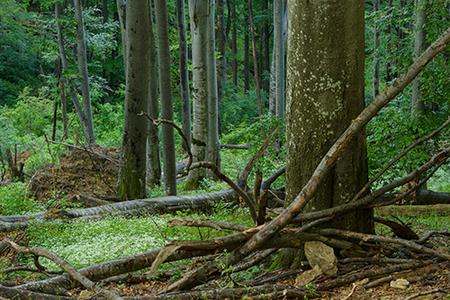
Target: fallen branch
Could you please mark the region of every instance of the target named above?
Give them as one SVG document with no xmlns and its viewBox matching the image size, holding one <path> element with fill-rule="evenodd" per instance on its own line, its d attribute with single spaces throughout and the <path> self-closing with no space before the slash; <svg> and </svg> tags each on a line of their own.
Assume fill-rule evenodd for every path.
<svg viewBox="0 0 450 300">
<path fill-rule="evenodd" d="M 200 227 L 207 227 L 212 228 L 218 230 L 226 230 L 243 231 L 249 229 L 249 227 L 240 224 L 220 221 L 205 220 L 189 219 L 185 218 L 183 219 L 174 219 L 168 222 L 168 226 L 177 226 Z"/>
<path fill-rule="evenodd" d="M 222 149 L 232 149 L 245 150 L 250 149 L 250 144 L 221 144 L 220 147 Z"/>
<path fill-rule="evenodd" d="M 6 297 L 6 299 L 25 300 L 73 300 L 75 299 L 71 297 L 59 296 L 54 295 L 35 292 L 17 288 L 2 286 L 4 285 L 0 285 L 0 296 L 2 297 Z"/>
<path fill-rule="evenodd" d="M 404 299 L 406 300 L 410 300 L 423 296 L 432 294 L 441 293 L 444 295 L 446 295 L 450 292 L 445 290 L 444 290 L 440 288 L 436 288 L 426 291 L 418 292 L 409 296 Z"/>
<path fill-rule="evenodd" d="M 105 289 L 99 287 L 92 281 L 78 272 L 74 267 L 57 255 L 45 249 L 41 248 L 29 248 L 21 246 L 10 240 L 6 239 L 4 240 L 9 243 L 16 251 L 27 254 L 32 254 L 36 256 L 41 256 L 46 258 L 54 262 L 72 278 L 78 282 L 87 289 L 91 290 L 103 295 L 108 299 L 113 300 L 123 300 L 120 296 L 115 293 Z"/>
<path fill-rule="evenodd" d="M 415 242 L 407 240 L 396 238 L 387 237 L 369 234 L 360 233 L 349 231 L 337 229 L 320 229 L 316 231 L 316 232 L 322 235 L 329 236 L 336 236 L 342 238 L 346 238 L 355 239 L 366 242 L 373 242 L 393 244 L 400 245 L 417 252 L 429 255 L 449 261 L 450 261 L 450 255 L 436 251 L 430 248 L 421 245 Z"/>
</svg>

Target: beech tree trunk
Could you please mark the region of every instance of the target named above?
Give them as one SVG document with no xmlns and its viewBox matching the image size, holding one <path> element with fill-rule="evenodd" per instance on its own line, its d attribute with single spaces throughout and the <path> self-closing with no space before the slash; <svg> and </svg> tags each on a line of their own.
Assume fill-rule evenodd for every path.
<svg viewBox="0 0 450 300">
<path fill-rule="evenodd" d="M 248 18 L 248 14 L 247 12 L 244 22 L 244 92 L 248 92 L 250 88 L 250 67 L 249 48 L 249 34 L 247 26 L 249 25 L 247 20 Z"/>
<path fill-rule="evenodd" d="M 232 8 L 228 11 L 231 16 L 232 22 L 232 30 L 231 47 L 233 56 L 232 59 L 232 71 L 233 81 L 234 87 L 237 87 L 238 83 L 238 73 L 237 42 L 237 25 L 236 8 L 235 1 L 233 0 L 226 0 L 230 2 L 229 3 L 228 7 Z"/>
<path fill-rule="evenodd" d="M 118 13 L 118 18 L 120 26 L 121 37 L 122 49 L 123 60 L 125 72 L 126 75 L 126 71 L 127 63 L 126 61 L 127 55 L 126 51 L 127 47 L 126 46 L 127 42 L 126 31 L 126 4 L 127 0 L 116 0 L 117 9 Z M 126 78 L 128 76 L 125 76 L 125 80 Z"/>
<path fill-rule="evenodd" d="M 168 30 L 168 25 L 167 0 L 155 0 L 155 10 L 158 44 L 158 50 L 160 77 L 160 89 L 162 114 L 162 118 L 168 120 L 173 120 L 173 109 L 171 89 L 171 78 L 170 69 L 171 63 Z M 175 150 L 174 131 L 173 127 L 168 124 L 162 124 L 163 155 L 164 164 L 163 166 L 164 174 L 164 182 L 166 191 L 168 195 L 176 195 L 176 169 Z"/>
<path fill-rule="evenodd" d="M 190 92 L 189 84 L 188 61 L 188 56 L 187 37 L 185 19 L 185 0 L 177 0 L 176 4 L 176 8 L 178 24 L 179 54 L 179 61 L 180 83 L 180 94 L 182 110 L 183 131 L 187 139 L 189 146 L 191 142 L 192 131 L 191 133 L 191 115 Z"/>
<path fill-rule="evenodd" d="M 192 57 L 193 89 L 193 131 L 192 146 L 193 162 L 205 161 L 206 159 L 208 136 L 208 91 L 207 68 L 208 42 L 208 11 L 209 3 L 205 0 L 189 0 L 189 7 L 192 44 Z M 205 169 L 195 169 L 190 172 L 188 181 L 191 188 L 196 188 L 201 180 L 206 174 Z"/>
<path fill-rule="evenodd" d="M 414 55 L 414 59 L 416 59 L 420 56 L 424 49 L 425 38 L 425 34 L 424 27 L 426 19 L 426 4 L 427 0 L 415 0 L 416 17 L 415 22 L 415 34 Z M 426 109 L 425 104 L 422 98 L 420 79 L 420 75 L 412 82 L 412 99 L 411 112 L 413 116 L 419 116 L 425 113 Z"/>
<path fill-rule="evenodd" d="M 336 140 L 345 130 L 364 107 L 364 4 L 363 0 L 321 1 L 298 0 L 289 2 L 289 39 L 287 79 L 288 83 L 287 98 L 287 148 L 288 156 L 286 174 L 287 203 L 291 202 L 310 178 L 319 162 Z M 307 211 L 321 210 L 346 203 L 367 183 L 367 163 L 365 133 L 361 132 L 353 141 L 348 150 L 323 180 L 314 198 L 306 207 Z M 333 226 L 361 232 L 373 232 L 373 215 L 371 210 L 359 210 L 343 216 L 334 222 Z"/>
<path fill-rule="evenodd" d="M 270 11 L 269 6 L 269 0 L 263 0 L 261 4 L 262 4 L 262 11 L 264 15 L 264 18 L 262 26 L 261 43 L 261 81 L 262 89 L 267 92 L 269 91 L 270 79 L 270 42 L 269 19 L 269 15 Z"/>
<path fill-rule="evenodd" d="M 84 126 L 86 127 L 85 131 L 87 134 L 87 140 L 85 140 L 85 144 L 91 145 L 95 144 L 95 139 L 93 123 L 92 109 L 89 90 L 89 82 L 87 60 L 87 56 L 85 34 L 85 28 L 82 11 L 82 6 L 80 0 L 74 0 L 75 17 L 77 25 L 77 55 L 79 72 L 81 76 L 81 89 L 83 101 L 83 107 L 85 118 L 84 122 L 85 122 Z"/>
<path fill-rule="evenodd" d="M 150 117 L 154 119 L 159 119 L 158 90 L 158 61 L 155 35 L 153 30 L 154 26 L 153 10 L 152 1 L 149 1 L 150 7 L 149 16 L 152 29 L 149 32 L 151 40 L 150 55 L 149 66 L 150 70 L 149 89 L 149 101 L 148 112 Z M 160 149 L 159 127 L 151 122 L 149 122 L 148 136 L 147 141 L 147 183 L 151 186 L 159 186 L 161 182 L 161 172 Z"/>
<path fill-rule="evenodd" d="M 374 51 L 373 55 L 374 59 L 373 65 L 374 63 L 373 80 L 373 97 L 375 97 L 379 94 L 380 84 L 380 59 L 379 55 L 380 41 L 380 30 L 378 24 L 375 24 L 373 36 L 374 40 Z M 380 9 L 380 0 L 372 0 L 373 10 L 376 14 Z"/>
<path fill-rule="evenodd" d="M 147 157 L 146 148 L 148 121 L 146 117 L 139 114 L 148 112 L 149 85 L 150 65 L 150 50 L 153 42 L 149 33 L 152 29 L 149 16 L 149 9 L 148 0 L 134 0 L 127 3 L 126 33 L 127 39 L 127 73 L 125 103 L 125 120 L 122 149 L 122 154 L 119 174 L 118 195 L 122 200 L 144 198 L 146 194 L 146 171 Z"/>
<path fill-rule="evenodd" d="M 215 43 L 215 0 L 209 0 L 207 31 L 208 36 L 207 43 L 208 50 L 207 59 L 207 74 L 208 96 L 208 131 L 207 154 L 207 160 L 220 167 L 219 149 L 220 151 L 219 134 L 218 103 L 219 101 L 218 95 L 217 70 L 216 66 Z M 210 177 L 215 178 L 214 174 L 210 174 Z"/>
<path fill-rule="evenodd" d="M 273 63 L 273 72 L 270 73 L 273 74 L 274 88 L 273 98 L 274 98 L 273 110 L 278 118 L 283 119 L 285 112 L 285 87 L 286 65 L 285 60 L 287 36 L 287 5 L 286 0 L 275 0 L 273 8 L 274 26 Z"/>
<path fill-rule="evenodd" d="M 226 80 L 226 67 L 227 63 L 226 58 L 226 29 L 225 25 L 224 4 L 225 0 L 217 0 L 217 38 L 218 52 L 220 57 L 217 69 L 217 80 L 218 100 L 222 99 L 224 91 Z M 213 28 L 215 27 L 215 23 L 213 23 Z"/>
<path fill-rule="evenodd" d="M 250 25 L 251 40 L 252 50 L 253 64 L 255 84 L 255 88 L 258 104 L 258 115 L 261 116 L 262 114 L 262 104 L 261 87 L 261 83 L 258 64 L 258 61 L 256 45 L 256 37 L 254 21 L 253 16 L 253 2 L 252 0 L 248 0 L 249 21 Z"/>
</svg>

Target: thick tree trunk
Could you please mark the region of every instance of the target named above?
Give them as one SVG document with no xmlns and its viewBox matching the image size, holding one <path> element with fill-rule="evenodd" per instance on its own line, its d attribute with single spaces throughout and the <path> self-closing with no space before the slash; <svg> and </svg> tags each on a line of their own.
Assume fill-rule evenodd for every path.
<svg viewBox="0 0 450 300">
<path fill-rule="evenodd" d="M 205 161 L 207 159 L 208 125 L 208 91 L 207 66 L 208 44 L 208 1 L 202 0 L 189 0 L 190 21 L 192 44 L 192 53 L 193 93 L 193 131 L 192 146 L 193 162 Z M 199 183 L 206 173 L 203 169 L 195 169 L 190 172 L 189 177 L 189 186 L 193 188 L 197 187 Z"/>
<path fill-rule="evenodd" d="M 168 30 L 168 25 L 167 0 L 155 0 L 155 10 L 158 44 L 158 50 L 160 78 L 161 111 L 161 115 L 163 119 L 169 120 L 173 120 L 173 110 L 171 88 L 171 80 L 170 69 L 171 63 Z M 176 195 L 176 169 L 175 150 L 174 131 L 173 127 L 167 124 L 162 124 L 163 155 L 164 163 L 163 167 L 164 181 L 166 191 L 168 195 Z"/>
<path fill-rule="evenodd" d="M 262 104 L 261 87 L 261 83 L 258 64 L 258 61 L 256 45 L 256 37 L 254 21 L 253 16 L 253 2 L 252 0 L 248 0 L 248 6 L 249 18 L 251 38 L 252 51 L 253 63 L 254 74 L 255 84 L 255 88 L 258 104 L 258 115 L 261 116 L 262 114 Z"/>
<path fill-rule="evenodd" d="M 380 82 L 380 59 L 379 55 L 380 47 L 380 30 L 377 23 L 376 25 L 375 23 L 373 36 L 374 40 L 374 47 L 373 58 L 374 62 L 373 63 L 374 67 L 373 76 L 373 97 L 375 97 L 379 94 Z M 376 14 L 380 9 L 380 0 L 372 0 L 373 8 L 373 10 Z"/>
<path fill-rule="evenodd" d="M 191 131 L 191 115 L 190 92 L 189 84 L 188 61 L 188 56 L 187 37 L 185 19 L 185 0 L 177 0 L 176 4 L 176 8 L 178 24 L 179 54 L 179 61 L 180 83 L 180 94 L 182 110 L 182 115 L 183 131 L 187 139 L 188 145 L 192 144 L 191 143 L 192 132 Z"/>
<path fill-rule="evenodd" d="M 152 122 L 149 122 L 149 125 L 147 141 L 147 183 L 151 186 L 159 186 L 161 182 L 161 172 L 160 149 L 159 127 Z M 149 68 L 150 68 L 149 91 L 149 105 L 148 110 L 149 116 L 153 119 L 159 119 L 158 90 L 158 63 L 155 34 L 152 29 L 149 33 L 153 42 L 152 44 L 151 42 Z M 150 0 L 150 12 L 149 10 L 150 23 L 153 29 L 154 24 L 153 11 L 153 7 Z"/>
<path fill-rule="evenodd" d="M 215 49 L 215 0 L 209 0 L 208 22 L 207 31 L 208 36 L 207 41 L 208 52 L 207 57 L 207 69 L 208 103 L 208 131 L 207 154 L 207 160 L 219 167 L 220 165 L 219 150 L 220 150 L 219 135 L 218 103 L 219 98 L 218 98 L 217 75 Z M 209 177 L 216 178 L 211 173 Z"/>
<path fill-rule="evenodd" d="M 416 15 L 415 24 L 415 34 L 414 55 L 414 59 L 416 59 L 420 56 L 424 49 L 425 38 L 425 34 L 424 27 L 426 19 L 426 4 L 427 0 L 415 0 Z M 424 102 L 422 98 L 421 86 L 420 81 L 420 75 L 412 82 L 412 97 L 411 114 L 414 116 L 419 116 L 425 113 L 426 107 Z"/>
<path fill-rule="evenodd" d="M 149 85 L 150 65 L 149 67 L 150 55 L 150 50 L 153 42 L 149 33 L 152 29 L 149 17 L 149 9 L 148 0 L 134 0 L 127 3 L 126 33 L 127 39 L 127 73 L 125 103 L 125 120 L 122 149 L 122 156 L 119 174 L 118 195 L 122 200 L 144 198 L 146 194 L 146 173 L 147 155 L 146 148 L 148 121 L 146 117 L 139 114 L 148 112 Z"/>
<path fill-rule="evenodd" d="M 85 34 L 85 29 L 82 11 L 83 12 L 80 0 L 74 0 L 75 17 L 77 24 L 77 52 L 78 66 L 81 77 L 81 89 L 83 101 L 83 107 L 85 118 L 85 125 L 88 136 L 88 139 L 84 142 L 90 145 L 95 144 L 95 139 L 93 123 L 92 109 L 89 90 L 89 80 L 88 73 L 87 56 Z"/>
<path fill-rule="evenodd" d="M 336 140 L 345 130 L 364 107 L 364 4 L 362 0 L 329 1 L 325 4 L 313 1 L 302 0 L 289 2 L 289 47 L 288 51 L 287 132 L 288 157 L 286 175 L 287 202 L 291 202 L 310 178 L 319 162 Z M 363 131 L 352 142 L 351 150 L 347 151 L 323 180 L 314 198 L 306 207 L 307 211 L 321 210 L 346 203 L 367 183 L 367 164 L 365 135 Z M 344 216 L 334 223 L 334 226 L 361 232 L 373 232 L 373 218 L 371 210 L 359 210 Z"/>
</svg>

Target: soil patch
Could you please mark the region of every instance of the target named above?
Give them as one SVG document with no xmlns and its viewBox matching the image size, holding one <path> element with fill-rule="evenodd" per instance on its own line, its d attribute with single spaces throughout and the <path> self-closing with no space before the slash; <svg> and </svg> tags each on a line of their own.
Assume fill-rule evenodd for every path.
<svg viewBox="0 0 450 300">
<path fill-rule="evenodd" d="M 61 158 L 59 165 L 46 167 L 36 172 L 30 181 L 29 190 L 36 199 L 40 200 L 59 199 L 64 196 L 71 200 L 77 195 L 81 195 L 103 199 L 109 199 L 114 197 L 118 176 L 119 150 L 114 148 L 106 148 L 97 147 L 86 149 L 75 149 Z"/>
</svg>

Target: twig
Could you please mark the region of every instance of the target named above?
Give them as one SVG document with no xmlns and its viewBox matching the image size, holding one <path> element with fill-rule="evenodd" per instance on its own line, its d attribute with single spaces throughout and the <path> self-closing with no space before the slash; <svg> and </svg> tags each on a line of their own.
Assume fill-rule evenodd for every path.
<svg viewBox="0 0 450 300">
<path fill-rule="evenodd" d="M 205 220 L 189 219 L 185 219 L 174 219 L 168 222 L 168 226 L 178 226 L 201 227 L 207 227 L 212 228 L 217 230 L 221 230 L 225 229 L 226 230 L 243 231 L 249 229 L 248 227 L 240 224 L 220 221 Z"/>
<path fill-rule="evenodd" d="M 99 287 L 92 281 L 86 277 L 80 274 L 74 267 L 57 255 L 45 249 L 41 248 L 29 248 L 21 246 L 10 240 L 4 239 L 7 242 L 17 251 L 22 253 L 31 254 L 44 257 L 52 261 L 56 264 L 73 278 L 86 288 L 94 291 L 99 293 L 103 295 L 108 299 L 115 300 L 121 300 L 122 298 L 115 293 L 104 289 Z"/>
<path fill-rule="evenodd" d="M 348 238 L 360 240 L 366 242 L 375 242 L 393 244 L 400 245 L 417 252 L 423 253 L 449 261 L 450 261 L 450 255 L 436 251 L 430 248 L 421 245 L 415 242 L 407 240 L 396 238 L 387 237 L 374 235 L 370 234 L 366 234 L 343 230 L 337 229 L 320 229 L 316 232 L 322 235 L 329 236 L 329 235 L 336 236 L 343 238 Z"/>
<path fill-rule="evenodd" d="M 223 181 L 229 185 L 244 201 L 248 207 L 252 218 L 255 223 L 257 222 L 257 216 L 255 204 L 251 197 L 238 185 L 232 180 L 220 171 L 218 167 L 213 163 L 206 161 L 201 161 L 192 164 L 190 170 L 197 168 L 206 168 L 212 171 L 213 174 L 219 179 Z"/>
<path fill-rule="evenodd" d="M 437 235 L 443 235 L 449 237 L 450 237 L 450 232 L 448 231 L 430 231 L 426 233 L 420 238 L 416 241 L 419 244 L 423 244 L 427 242 L 432 236 Z"/>
<path fill-rule="evenodd" d="M 409 153 L 413 149 L 417 146 L 434 137 L 439 134 L 442 130 L 450 124 L 450 116 L 443 124 L 427 135 L 417 140 L 406 148 L 405 150 L 397 155 L 392 159 L 368 182 L 365 185 L 354 197 L 352 200 L 352 202 L 360 198 L 363 194 L 367 192 L 373 183 L 377 181 L 389 168 Z"/>
<path fill-rule="evenodd" d="M 407 300 L 411 300 L 421 296 L 433 294 L 438 293 L 442 293 L 446 294 L 449 292 L 440 288 L 436 288 L 426 291 L 418 292 L 409 296 L 404 299 Z"/>
<path fill-rule="evenodd" d="M 99 153 L 95 151 L 89 147 L 88 146 L 84 146 L 82 147 L 62 142 L 54 141 L 48 141 L 53 144 L 60 145 L 77 150 L 86 152 L 92 154 L 93 154 L 101 158 L 109 161 L 115 165 L 118 166 L 119 164 L 120 163 L 116 160 L 108 156 L 101 153 Z"/>
<path fill-rule="evenodd" d="M 238 184 L 240 187 L 245 188 L 247 181 L 249 175 L 257 162 L 262 156 L 267 148 L 270 144 L 271 141 L 277 132 L 278 130 L 278 126 L 276 126 L 267 137 L 257 152 L 247 164 L 242 171 L 239 177 Z"/>
<path fill-rule="evenodd" d="M 270 187 L 278 178 L 284 174 L 285 174 L 286 168 L 287 167 L 282 167 L 277 170 L 268 178 L 262 183 L 261 188 L 264 190 L 270 188 Z"/>
</svg>

